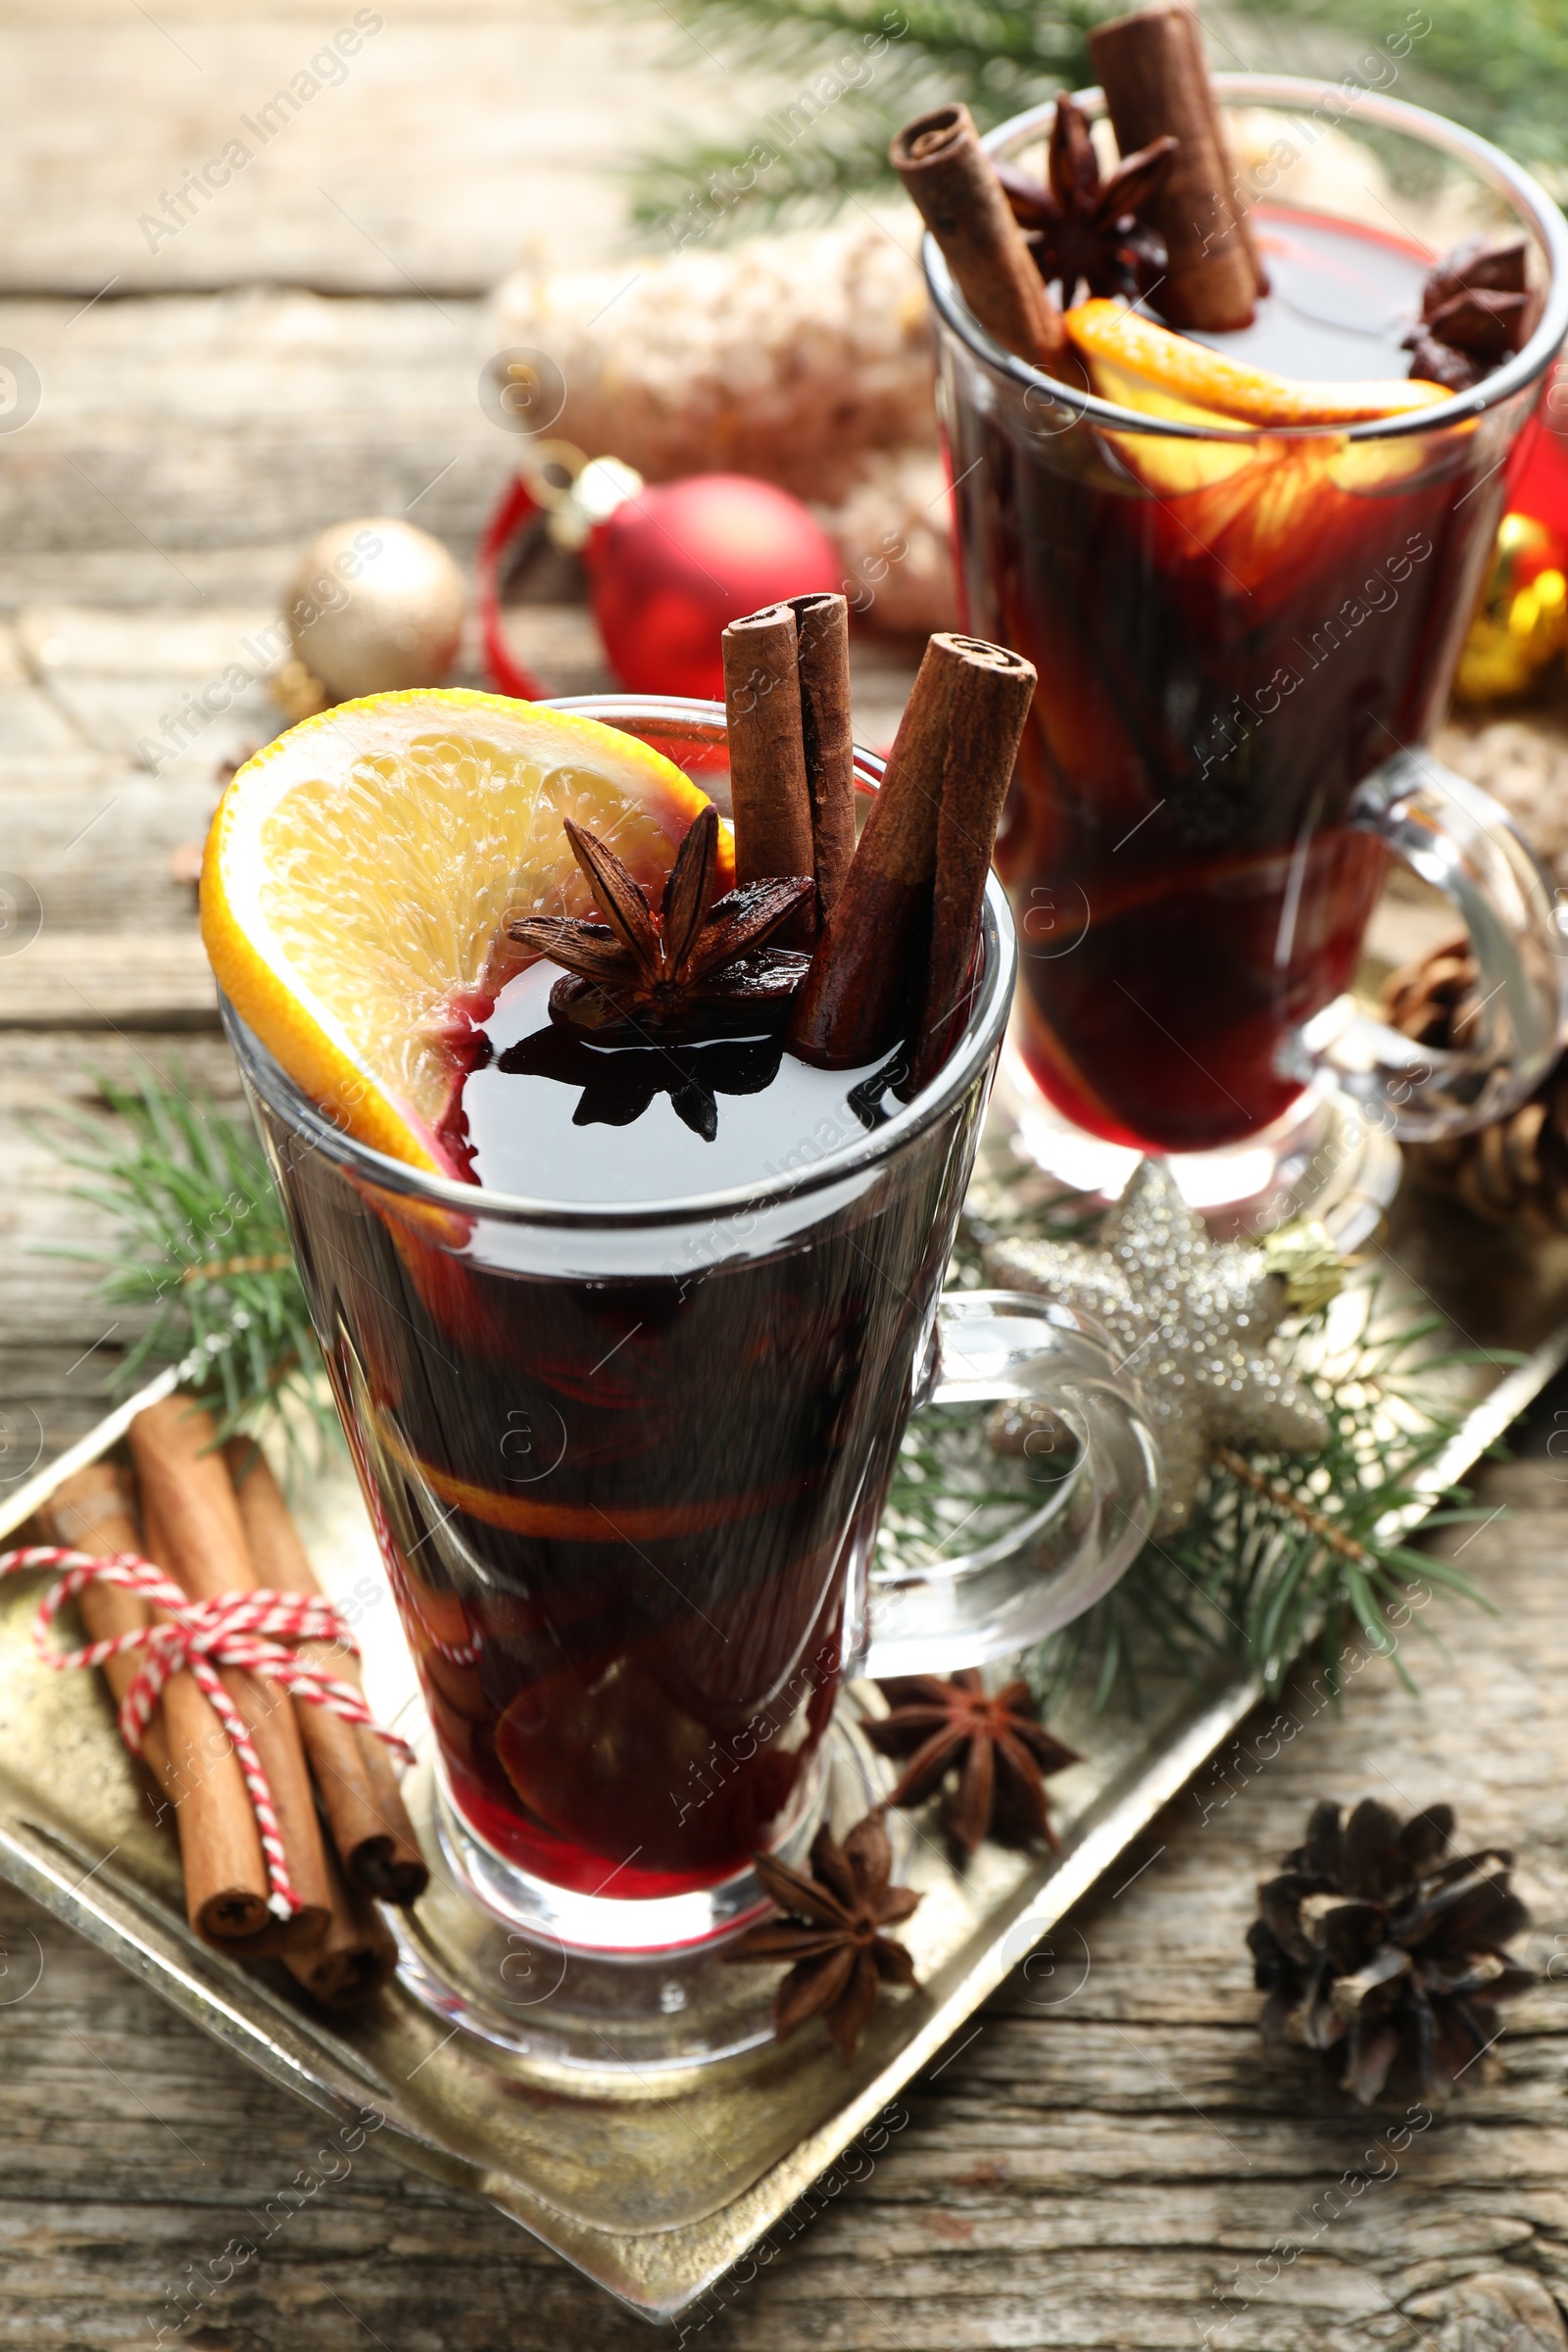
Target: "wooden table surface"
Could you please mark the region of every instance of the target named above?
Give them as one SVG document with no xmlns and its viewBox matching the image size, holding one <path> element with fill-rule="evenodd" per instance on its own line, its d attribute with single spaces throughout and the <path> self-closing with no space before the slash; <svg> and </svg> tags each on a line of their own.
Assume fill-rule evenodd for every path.
<svg viewBox="0 0 1568 2352">
<path fill-rule="evenodd" d="M 758 87 L 698 48 L 668 11 L 607 20 L 555 0 L 387 4 L 341 85 L 326 86 L 225 197 L 153 251 L 140 218 L 354 15 L 294 0 L 8 0 L 0 26 L 0 351 L 23 353 L 42 384 L 38 413 L 0 445 L 0 1480 L 12 1480 L 91 1423 L 127 1328 L 92 1301 L 90 1270 L 47 1250 L 102 1233 L 61 1173 L 61 1112 L 108 1125 L 97 1087 L 155 1069 L 235 1095 L 195 936 L 194 895 L 170 858 L 204 833 L 222 766 L 278 724 L 261 690 L 155 774 L 135 747 L 274 610 L 292 557 L 310 532 L 348 514 L 410 514 L 466 557 L 511 455 L 476 402 L 486 286 L 516 263 L 601 259 L 622 234 L 617 166 L 666 115 L 722 123 Z M 754 2282 L 691 2314 L 683 2339 L 764 2352 L 988 2346 L 1506 2347 L 1568 2344 L 1552 2292 L 1568 2276 L 1564 2028 L 1554 1985 L 1516 2008 L 1501 2071 L 1389 2164 L 1386 2132 L 1260 2051 L 1244 1938 L 1255 1876 L 1295 1840 L 1311 1798 L 1458 1799 L 1466 1833 L 1518 1847 L 1539 1963 L 1568 1974 L 1563 1573 L 1568 1405 L 1545 1399 L 1520 1460 L 1486 1473 L 1484 1499 L 1510 1513 L 1469 1539 L 1465 1562 L 1498 1606 L 1495 1619 L 1447 1605 L 1413 1695 L 1373 1666 L 1338 1718 L 1318 1716 L 1286 1745 L 1252 1726 L 1230 1775 L 1183 1797 L 1056 1941 L 1054 1962 L 1020 1973 L 908 2100 L 909 2126 Z M 643 2343 L 646 2330 L 507 2222 L 364 2152 L 221 2287 L 180 2294 L 312 2163 L 319 2127 L 25 1901 L 0 1890 L 0 2345 L 34 2352 L 182 2343 L 206 2352 L 476 2352 Z M 512 616 L 520 646 L 559 692 L 607 683 L 580 587 L 557 577 Z M 885 739 L 910 675 L 908 649 L 865 644 L 857 652 L 860 732 Z M 1468 748 L 1479 759 L 1568 773 L 1562 734 L 1509 721 Z"/>
</svg>

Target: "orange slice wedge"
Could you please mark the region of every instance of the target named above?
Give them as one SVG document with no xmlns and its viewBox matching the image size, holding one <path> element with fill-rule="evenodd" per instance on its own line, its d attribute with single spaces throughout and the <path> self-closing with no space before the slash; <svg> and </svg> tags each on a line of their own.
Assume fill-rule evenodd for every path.
<svg viewBox="0 0 1568 2352">
<path fill-rule="evenodd" d="M 1118 404 L 1184 421 L 1279 427 L 1343 426 L 1412 413 L 1452 397 L 1442 387 L 1419 378 L 1341 383 L 1289 378 L 1238 361 L 1156 324 L 1114 301 L 1096 297 L 1068 311 L 1064 320 L 1071 339 L 1089 362 L 1095 391 Z"/>
<path fill-rule="evenodd" d="M 611 843 L 656 901 L 679 844 L 708 798 L 674 763 L 634 738 L 581 715 L 464 690 L 415 690 L 347 703 L 293 727 L 238 770 L 220 805 L 207 844 L 202 876 L 202 931 L 216 977 L 237 1011 L 296 1083 L 361 1142 L 431 1172 L 457 1173 L 440 1132 L 465 1066 L 459 1050 L 521 957 L 503 935 L 508 912 L 586 914 L 591 901 L 562 828 L 568 814 Z M 721 888 L 733 876 L 733 840 L 721 828 Z"/>
</svg>

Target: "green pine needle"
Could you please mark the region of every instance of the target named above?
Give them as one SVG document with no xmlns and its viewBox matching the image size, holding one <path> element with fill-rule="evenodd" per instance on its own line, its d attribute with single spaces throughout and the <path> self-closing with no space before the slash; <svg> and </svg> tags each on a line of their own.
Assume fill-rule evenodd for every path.
<svg viewBox="0 0 1568 2352">
<path fill-rule="evenodd" d="M 1498 1357 L 1435 1348 L 1436 1318 L 1392 1313 L 1376 1284 L 1368 1286 L 1359 1335 L 1305 1380 L 1321 1402 L 1332 1434 L 1324 1450 L 1312 1456 L 1254 1455 L 1247 1468 L 1275 1492 L 1264 1492 L 1216 1461 L 1184 1529 L 1144 1548 L 1117 1589 L 1033 1654 L 1029 1673 L 1049 1708 L 1072 1688 L 1101 1709 L 1115 1695 L 1140 1707 L 1139 1672 L 1177 1671 L 1197 1686 L 1224 1668 L 1257 1672 L 1272 1694 L 1303 1651 L 1317 1657 L 1328 1691 L 1338 1693 L 1346 1645 L 1359 1639 L 1386 1654 L 1406 1684 L 1413 1681 L 1390 1623 L 1391 1610 L 1426 1634 L 1420 1615 L 1438 1587 L 1488 1608 L 1491 1604 L 1459 1568 L 1405 1544 L 1396 1521 L 1419 1512 L 1429 1525 L 1482 1518 L 1454 1489 L 1434 1511 L 1424 1477 L 1462 1424 L 1453 1379 L 1465 1366 Z M 918 1415 L 904 1441 L 878 1544 L 883 1568 L 907 1574 L 995 1539 L 1036 1507 L 1069 1464 L 995 1456 L 986 1442 L 983 1409 L 968 1407 Z M 1336 1543 L 1310 1524 L 1308 1515 L 1331 1523 Z M 1411 1588 L 1425 1585 L 1427 1599 L 1410 1606 Z"/>
<path fill-rule="evenodd" d="M 1112 0 L 1056 0 L 1045 10 L 1003 5 L 997 0 L 931 0 L 911 8 L 849 5 L 835 0 L 683 0 L 677 15 L 684 34 L 713 55 L 775 70 L 782 96 L 737 139 L 728 141 L 674 136 L 662 150 L 633 160 L 633 217 L 677 246 L 759 228 L 782 217 L 821 216 L 853 196 L 896 188 L 886 151 L 894 131 L 913 114 L 957 95 L 966 99 L 984 128 L 1091 75 L 1085 37 L 1090 24 L 1116 11 Z"/>
<path fill-rule="evenodd" d="M 1496 142 L 1518 160 L 1545 174 L 1560 199 L 1568 164 L 1568 122 L 1560 97 L 1568 76 L 1568 17 L 1558 0 L 1436 0 L 1433 5 L 1391 10 L 1386 21 L 1370 17 L 1364 0 L 1298 0 L 1288 12 L 1265 0 L 1239 0 L 1248 25 L 1248 64 L 1296 71 L 1326 70 L 1338 75 L 1406 22 L 1417 32 L 1395 94 L 1434 108 Z"/>
<path fill-rule="evenodd" d="M 870 101 L 846 99 L 831 123 L 809 138 L 792 142 L 768 136 L 762 124 L 745 146 L 718 141 L 679 142 L 646 158 L 635 169 L 632 212 L 637 223 L 677 248 L 757 231 L 787 220 L 792 226 L 831 219 L 847 202 L 877 187 L 886 177 L 886 147 L 893 128 L 885 110 Z"/>
<path fill-rule="evenodd" d="M 322 1433 L 336 1428 L 282 1210 L 259 1139 L 247 1115 L 234 1116 L 177 1075 L 169 1083 L 149 1076 L 133 1091 L 100 1080 L 103 1102 L 122 1123 L 122 1134 L 106 1139 L 102 1125 L 85 1118 L 66 1119 L 74 1141 L 61 1156 L 88 1179 L 73 1191 L 115 1220 L 120 1236 L 112 1248 L 61 1248 L 54 1252 L 109 1267 L 95 1294 L 107 1304 L 140 1310 L 146 1325 L 111 1375 L 116 1394 L 129 1393 L 160 1364 L 189 1363 L 187 1385 L 216 1413 L 222 1434 L 273 1424 L 292 1437 L 301 1429 L 301 1409 Z"/>
<path fill-rule="evenodd" d="M 663 18 L 675 17 L 683 38 L 670 44 L 671 67 L 689 66 L 691 42 L 724 63 L 773 69 L 783 93 L 778 103 L 734 140 L 673 137 L 631 165 L 634 218 L 640 226 L 678 247 L 829 213 L 851 198 L 889 192 L 896 186 L 885 152 L 901 122 L 931 104 L 962 98 L 985 129 L 1064 88 L 1094 82 L 1086 35 L 1098 21 L 1121 13 L 1122 0 L 1051 0 L 1031 10 L 1000 0 L 928 0 L 906 9 L 838 0 L 680 0 L 673 10 L 655 0 Z M 1556 0 L 1432 0 L 1429 7 L 1396 12 L 1387 30 L 1415 33 L 1396 88 L 1495 140 L 1560 187 L 1568 176 L 1568 123 L 1558 95 L 1568 80 L 1568 20 Z M 1276 0 L 1233 0 L 1227 11 L 1209 11 L 1215 56 L 1221 65 L 1313 72 L 1332 79 L 1352 73 L 1383 36 L 1368 24 L 1364 0 L 1308 0 L 1289 11 Z M 603 0 L 608 7 L 647 12 L 650 0 Z M 1385 86 L 1387 60 L 1368 78 Z"/>
</svg>

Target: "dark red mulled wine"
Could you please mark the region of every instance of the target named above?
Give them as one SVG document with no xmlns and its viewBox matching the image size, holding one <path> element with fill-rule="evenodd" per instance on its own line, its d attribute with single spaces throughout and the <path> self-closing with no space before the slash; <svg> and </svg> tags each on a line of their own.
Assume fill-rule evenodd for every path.
<svg viewBox="0 0 1568 2352">
<path fill-rule="evenodd" d="M 730 1879 L 807 1811 L 869 1549 L 956 1224 L 994 1046 L 948 1108 L 868 1168 L 786 1202 L 764 1197 L 777 1180 L 854 1155 L 902 1106 L 891 1090 L 899 1067 L 823 1073 L 793 1059 L 773 1029 L 663 1046 L 594 1043 L 548 1020 L 545 1000 L 558 971 L 541 961 L 510 982 L 485 1024 L 463 1088 L 461 1125 L 476 1192 L 473 1215 L 366 1183 L 277 1122 L 270 1130 L 335 1391 L 369 1494 L 457 1806 L 506 1859 L 565 1889 L 619 1898 L 667 1897 Z M 487 1213 L 497 1194 L 560 1204 L 534 1218 Z M 681 1208 L 710 1193 L 730 1196 L 704 1214 Z"/>
<path fill-rule="evenodd" d="M 1505 494 L 1510 416 L 1361 440 L 1322 430 L 1191 441 L 1076 420 L 1045 396 L 1002 385 L 950 330 L 944 337 L 951 445 L 970 625 L 1033 660 L 1041 679 L 997 857 L 1020 931 L 1021 979 L 1015 1036 L 1032 1076 L 1062 1112 L 1095 1134 L 1151 1152 L 1206 1150 L 1250 1136 L 1286 1111 L 1310 1075 L 1298 1033 L 1348 981 L 1385 868 L 1386 848 L 1350 821 L 1353 790 L 1390 753 L 1422 741 L 1441 710 Z M 1200 339 L 1283 374 L 1335 379 L 1402 376 L 1429 254 L 1392 235 L 1296 212 L 1256 216 L 1273 287 L 1250 329 Z"/>
</svg>

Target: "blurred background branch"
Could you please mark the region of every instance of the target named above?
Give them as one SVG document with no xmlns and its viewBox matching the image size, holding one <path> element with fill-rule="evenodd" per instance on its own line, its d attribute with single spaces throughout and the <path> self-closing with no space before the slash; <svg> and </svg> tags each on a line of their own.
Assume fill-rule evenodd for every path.
<svg viewBox="0 0 1568 2352">
<path fill-rule="evenodd" d="M 851 0 L 677 0 L 681 29 L 724 63 L 778 74 L 780 103 L 732 141 L 674 135 L 632 163 L 632 210 L 637 224 L 681 246 L 697 234 L 726 234 L 829 217 L 848 201 L 892 193 L 885 149 L 894 129 L 925 105 L 962 97 L 985 128 L 1055 92 L 1093 82 L 1085 35 L 1094 23 L 1120 12 L 1118 0 L 1054 0 L 1035 10 L 997 0 L 927 0 L 910 8 Z M 1558 0 L 1442 0 L 1390 10 L 1387 24 L 1370 18 L 1365 0 L 1302 0 L 1286 12 L 1276 0 L 1232 0 L 1224 10 L 1204 12 L 1216 68 L 1312 72 L 1338 80 L 1390 34 L 1414 33 L 1414 44 L 1400 68 L 1396 93 L 1433 107 L 1484 134 L 1543 173 L 1559 197 L 1568 189 L 1568 124 L 1559 96 L 1568 79 L 1568 13 Z M 606 0 L 616 11 L 646 14 L 647 0 Z"/>
</svg>

